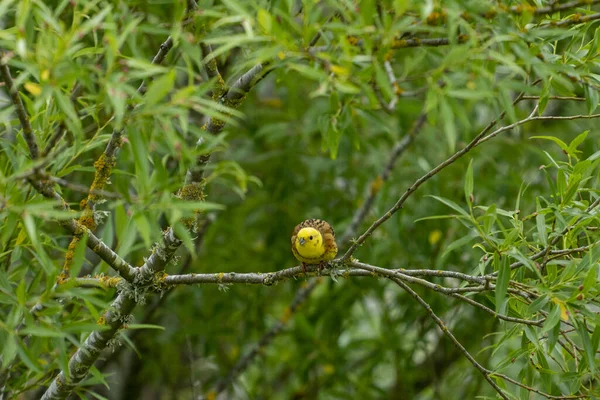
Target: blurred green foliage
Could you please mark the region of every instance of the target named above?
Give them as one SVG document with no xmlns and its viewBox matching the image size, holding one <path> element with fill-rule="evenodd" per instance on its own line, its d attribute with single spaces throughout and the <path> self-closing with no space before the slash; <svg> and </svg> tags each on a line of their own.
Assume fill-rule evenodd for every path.
<svg viewBox="0 0 600 400">
<path fill-rule="evenodd" d="M 504 315 L 545 322 L 541 327 L 505 322 L 461 300 L 412 285 L 462 344 L 486 368 L 509 376 L 526 387 L 555 396 L 600 397 L 596 356 L 600 339 L 597 272 L 599 259 L 597 210 L 585 211 L 598 197 L 600 148 L 594 115 L 599 101 L 597 2 L 582 1 L 552 12 L 565 3 L 544 0 L 489 2 L 463 0 L 431 1 L 198 1 L 198 11 L 189 16 L 182 1 L 4 1 L 0 2 L 0 44 L 41 149 L 45 149 L 58 126 L 63 125 L 66 133 L 42 160 L 31 160 L 15 110 L 6 91 L 0 100 L 0 391 L 10 398 L 38 398 L 90 332 L 103 328 L 99 320 L 117 291 L 69 285 L 55 287 L 71 237 L 56 221 L 79 215 L 58 210 L 32 188 L 27 179 L 47 178 L 75 211 L 93 181 L 95 166 L 114 130 L 123 130 L 124 140 L 106 190 L 112 194 L 96 206 L 97 236 L 133 266 L 142 265 L 165 228 L 195 214 L 174 197 L 198 156 L 212 154 L 206 175 L 205 228 L 188 236 L 166 273 L 272 272 L 297 265 L 289 247 L 292 228 L 306 218 L 326 218 L 341 237 L 370 192 L 376 197 L 354 238 L 388 210 L 412 183 L 468 144 L 489 123 L 505 113 L 498 127 L 534 116 L 580 116 L 570 120 L 543 119 L 525 123 L 481 144 L 430 179 L 354 253 L 359 260 L 379 267 L 457 271 L 477 276 L 498 272 L 497 289 L 468 297 Z M 285 326 L 218 398 L 261 399 L 439 399 L 496 398 L 496 392 L 442 332 L 422 307 L 394 283 L 381 277 L 324 278 L 294 314 L 288 309 L 296 293 L 310 278 L 302 277 L 267 287 L 241 284 L 183 286 L 150 298 L 135 310 L 133 322 L 148 325 L 122 330 L 75 393 L 84 398 L 215 398 L 211 390 L 280 318 Z M 269 71 L 235 110 L 212 96 L 219 82 L 209 78 L 204 63 L 214 58 L 227 86 L 260 62 Z M 116 275 L 95 253 L 80 246 L 70 276 Z M 391 148 L 406 135 L 423 112 L 427 122 L 395 164 L 387 182 L 378 180 L 388 162 Z M 539 393 L 494 376 L 509 399 L 541 398 Z M 176 43 L 160 66 L 150 62 L 169 35 Z M 203 128 L 208 117 L 226 122 L 224 131 L 213 136 Z M 555 252 L 533 262 L 527 258 L 547 247 Z M 461 283 L 447 278 L 427 279 L 451 288 Z M 532 293 L 528 299 L 506 291 L 508 287 Z M 442 46 L 427 46 L 427 39 L 446 39 Z M 202 54 L 200 41 L 212 45 L 212 54 Z M 520 261 L 526 265 L 511 272 L 508 264 Z M 529 97 L 512 105 L 519 93 Z M 145 79 L 147 91 L 136 91 Z"/>
</svg>

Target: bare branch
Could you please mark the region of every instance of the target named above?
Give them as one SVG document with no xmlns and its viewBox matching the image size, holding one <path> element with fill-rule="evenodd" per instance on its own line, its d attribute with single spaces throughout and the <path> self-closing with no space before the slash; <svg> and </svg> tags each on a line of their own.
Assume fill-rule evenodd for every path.
<svg viewBox="0 0 600 400">
<path fill-rule="evenodd" d="M 313 280 L 305 286 L 299 289 L 289 307 L 284 312 L 283 316 L 279 319 L 275 325 L 266 332 L 257 343 L 253 345 L 250 351 L 236 362 L 233 368 L 229 370 L 228 374 L 217 382 L 213 390 L 211 390 L 207 396 L 209 399 L 211 394 L 218 395 L 227 388 L 229 384 L 235 380 L 250 364 L 260 353 L 260 351 L 270 344 L 273 340 L 283 329 L 286 324 L 308 297 L 315 287 L 319 284 L 320 280 Z"/>
<path fill-rule="evenodd" d="M 374 202 L 376 196 L 379 192 L 383 184 L 388 180 L 397 161 L 414 140 L 414 139 L 422 129 L 426 121 L 426 114 L 424 110 L 417 119 L 408 133 L 398 142 L 394 145 L 381 175 L 376 178 L 369 186 L 369 193 L 359 209 L 355 213 L 350 224 L 340 239 L 341 243 L 344 244 L 352 237 L 370 210 Z"/>
<path fill-rule="evenodd" d="M 455 337 L 444 323 L 433 311 L 430 305 L 405 283 L 400 279 L 390 278 L 409 294 L 426 310 L 429 315 L 439 327 L 442 331 L 453 343 L 459 350 L 473 365 L 484 377 L 488 382 L 504 400 L 509 400 L 509 399 L 491 377 L 490 371 L 489 371 L 477 362 L 475 359 Z"/>
<path fill-rule="evenodd" d="M 547 26 L 558 27 L 565 27 L 593 21 L 600 19 L 600 13 L 596 13 L 594 14 L 585 15 L 581 14 L 574 14 L 569 16 L 569 18 L 563 20 L 558 22 L 554 21 L 550 21 L 549 23 L 541 25 L 543 27 Z"/>
<path fill-rule="evenodd" d="M 470 38 L 466 35 L 460 35 L 453 39 L 445 38 L 427 38 L 397 39 L 393 40 L 390 47 L 392 49 L 399 49 L 411 47 L 436 47 L 449 45 L 455 41 L 458 43 L 464 43 Z"/>
<path fill-rule="evenodd" d="M 536 116 L 537 108 L 537 104 L 528 117 L 509 125 L 499 128 L 493 132 L 489 133 L 493 126 L 504 116 L 503 112 L 500 117 L 493 121 L 466 146 L 462 149 L 414 182 L 404 193 L 390 210 L 372 224 L 357 240 L 348 250 L 341 259 L 345 261 L 349 259 L 356 250 L 378 227 L 389 219 L 395 213 L 402 208 L 407 199 L 424 183 L 461 157 L 480 144 L 494 137 L 503 132 L 507 131 L 531 121 L 544 120 L 564 120 L 587 119 L 600 118 L 600 114 L 567 116 Z M 521 100 L 520 95 L 513 103 L 513 104 Z"/>
<path fill-rule="evenodd" d="M 574 8 L 580 7 L 589 6 L 600 3 L 600 0 L 575 0 L 560 4 L 557 2 L 553 2 L 548 6 L 544 7 L 540 7 L 534 8 L 534 14 L 540 15 L 541 14 L 548 14 L 556 12 L 563 11 Z M 519 6 L 512 6 L 510 11 L 516 12 Z"/>
</svg>

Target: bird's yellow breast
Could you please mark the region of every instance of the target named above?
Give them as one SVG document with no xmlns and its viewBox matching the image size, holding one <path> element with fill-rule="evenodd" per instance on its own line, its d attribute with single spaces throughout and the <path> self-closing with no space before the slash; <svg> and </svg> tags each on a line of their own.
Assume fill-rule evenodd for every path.
<svg viewBox="0 0 600 400">
<path fill-rule="evenodd" d="M 319 231 L 311 227 L 307 227 L 300 230 L 297 235 L 296 240 L 294 244 L 300 260 L 307 263 L 318 260 L 325 252 L 325 247 L 322 236 Z"/>
</svg>

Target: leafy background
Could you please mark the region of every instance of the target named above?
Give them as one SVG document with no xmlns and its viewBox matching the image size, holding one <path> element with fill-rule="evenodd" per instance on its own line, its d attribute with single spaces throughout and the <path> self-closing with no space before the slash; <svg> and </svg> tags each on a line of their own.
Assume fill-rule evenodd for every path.
<svg viewBox="0 0 600 400">
<path fill-rule="evenodd" d="M 373 204 L 351 237 L 355 238 L 392 206 L 414 181 L 467 145 L 489 122 L 506 113 L 499 127 L 534 116 L 578 116 L 572 120 L 535 119 L 488 140 L 432 177 L 353 254 L 361 261 L 378 267 L 456 271 L 477 276 L 500 270 L 506 285 L 533 293 L 531 299 L 497 289 L 469 297 L 503 315 L 544 322 L 540 327 L 506 322 L 465 302 L 416 285 L 411 285 L 480 364 L 523 385 L 493 376 L 507 398 L 566 398 L 598 396 L 596 356 L 600 339 L 597 311 L 597 215 L 583 211 L 598 198 L 598 132 L 594 114 L 598 104 L 598 41 L 596 1 L 551 2 L 407 1 L 200 1 L 191 13 L 182 1 L 4 1 L 0 3 L 2 64 L 8 64 L 39 145 L 44 151 L 61 123 L 67 131 L 45 157 L 33 161 L 8 92 L 2 98 L 0 149 L 0 342 L 2 350 L 2 395 L 24 398 L 38 398 L 91 331 L 102 330 L 101 316 L 119 290 L 72 285 L 55 288 L 72 236 L 56 222 L 78 215 L 59 210 L 30 186 L 30 180 L 54 177 L 53 186 L 74 210 L 79 210 L 113 130 L 124 132 L 112 175 L 93 211 L 100 239 L 135 267 L 144 264 L 167 226 L 173 225 L 184 242 L 166 273 L 272 272 L 295 266 L 288 241 L 294 226 L 306 218 L 324 218 L 334 226 L 343 255 L 349 244 L 340 242 L 358 209 L 372 196 Z M 127 328 L 119 331 L 75 393 L 83 398 L 405 398 L 428 399 L 493 398 L 498 394 L 411 296 L 385 277 L 308 277 L 300 275 L 272 286 L 235 284 L 176 286 L 140 302 Z M 212 154 L 206 170 L 205 202 L 186 205 L 174 197 L 199 156 Z M 69 276 L 117 275 L 94 252 L 79 245 Z M 265 71 L 239 104 L 228 102 L 221 92 L 258 63 Z M 568 225 L 572 229 L 548 249 L 565 251 L 562 256 L 507 273 L 507 265 L 541 251 Z M 381 179 L 395 145 L 412 131 L 415 138 L 394 164 L 388 179 Z M 175 43 L 160 66 L 150 62 L 169 35 Z M 200 226 L 188 233 L 183 227 L 196 208 L 203 210 Z M 429 277 L 435 284 L 456 288 L 457 280 Z M 225 125 L 221 132 L 206 130 L 207 119 Z M 223 80 L 211 78 L 210 60 L 215 60 Z M 247 365 L 237 369 L 236 362 L 250 353 Z M 281 329 L 266 340 L 264 334 L 278 325 Z M 299 292 L 307 295 L 291 310 Z M 511 105 L 520 93 L 528 97 Z"/>
</svg>

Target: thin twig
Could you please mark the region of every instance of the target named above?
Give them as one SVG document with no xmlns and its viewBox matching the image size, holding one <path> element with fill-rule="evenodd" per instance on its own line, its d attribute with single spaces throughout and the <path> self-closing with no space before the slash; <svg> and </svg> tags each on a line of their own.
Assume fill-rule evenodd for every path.
<svg viewBox="0 0 600 400">
<path fill-rule="evenodd" d="M 490 372 L 476 361 L 475 359 L 455 337 L 444 323 L 433 311 L 430 305 L 405 283 L 401 280 L 396 278 L 389 278 L 392 280 L 409 294 L 426 310 L 429 315 L 439 327 L 442 331 L 453 343 L 459 350 L 473 365 L 484 377 L 488 382 L 504 400 L 509 400 L 502 390 L 494 381 L 490 376 Z"/>
<path fill-rule="evenodd" d="M 397 161 L 414 140 L 414 139 L 422 129 L 426 121 L 426 113 L 424 110 L 414 123 L 410 131 L 398 142 L 394 145 L 382 172 L 369 186 L 369 193 L 359 209 L 354 214 L 350 224 L 342 236 L 340 240 L 343 245 L 352 237 L 371 209 L 375 199 L 382 186 L 389 178 Z"/>
<path fill-rule="evenodd" d="M 516 127 L 532 121 L 545 120 L 566 120 L 585 119 L 600 118 L 600 114 L 567 116 L 536 116 L 538 106 L 536 105 L 528 117 L 509 125 L 499 128 L 493 132 L 489 133 L 492 128 L 503 115 L 499 118 L 493 121 L 481 132 L 465 147 L 414 182 L 404 193 L 390 210 L 373 223 L 353 244 L 344 255 L 341 260 L 345 261 L 348 260 L 356 250 L 378 227 L 389 219 L 395 213 L 402 208 L 405 202 L 421 185 L 468 152 L 473 148 L 503 132 L 513 129 Z M 514 103 L 520 101 L 520 96 L 513 102 Z M 600 201 L 600 197 L 597 201 Z"/>
<path fill-rule="evenodd" d="M 282 317 L 260 339 L 257 343 L 253 345 L 249 352 L 237 361 L 233 368 L 230 369 L 227 375 L 218 381 L 213 390 L 209 392 L 208 396 L 212 394 L 217 395 L 226 389 L 230 383 L 236 379 L 260 353 L 264 348 L 272 342 L 276 335 L 278 335 L 292 316 L 304 302 L 320 281 L 318 280 L 313 280 L 303 287 L 299 289 L 289 307 L 285 311 Z"/>
<path fill-rule="evenodd" d="M 543 7 L 539 7 L 534 9 L 534 14 L 540 15 L 541 14 L 548 14 L 552 13 L 566 10 L 579 7 L 589 6 L 600 3 L 600 0 L 575 0 L 560 4 L 556 1 L 552 2 L 549 6 Z M 516 10 L 521 6 L 512 6 L 511 11 Z"/>
<path fill-rule="evenodd" d="M 554 21 L 550 21 L 550 22 L 546 24 L 542 24 L 541 27 L 551 26 L 554 27 L 563 27 L 594 21 L 600 19 L 600 13 L 593 14 L 586 15 L 578 14 L 573 14 L 569 16 L 569 18 L 563 20 L 558 22 Z"/>
<path fill-rule="evenodd" d="M 470 38 L 466 35 L 460 35 L 453 39 L 445 38 L 423 38 L 401 39 L 396 39 L 392 41 L 390 48 L 393 49 L 399 49 L 411 47 L 434 47 L 445 46 L 450 44 L 454 41 L 458 43 L 464 43 Z"/>
<path fill-rule="evenodd" d="M 396 212 L 400 210 L 410 195 L 418 189 L 421 185 L 468 152 L 479 143 L 480 140 L 495 126 L 498 121 L 504 117 L 505 112 L 502 112 L 500 116 L 491 122 L 465 147 L 414 182 L 404 193 L 390 210 L 385 214 L 374 222 L 351 246 L 346 252 L 342 258 L 343 262 L 349 260 L 352 255 L 356 250 L 372 233 L 376 229 L 390 218 Z M 520 100 L 521 94 L 515 100 L 513 104 Z"/>
<path fill-rule="evenodd" d="M 9 55 L 2 49 L 0 49 L 0 74 L 10 95 L 12 102 L 15 107 L 16 112 L 23 130 L 23 136 L 28 147 L 32 159 L 37 159 L 40 155 L 34 132 L 33 132 L 27 112 L 12 78 L 8 64 Z"/>
</svg>

